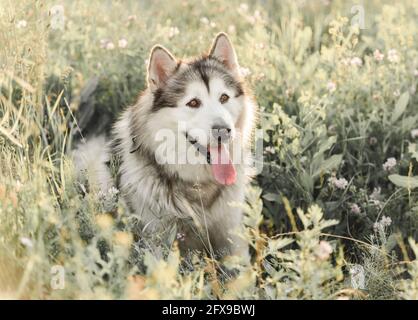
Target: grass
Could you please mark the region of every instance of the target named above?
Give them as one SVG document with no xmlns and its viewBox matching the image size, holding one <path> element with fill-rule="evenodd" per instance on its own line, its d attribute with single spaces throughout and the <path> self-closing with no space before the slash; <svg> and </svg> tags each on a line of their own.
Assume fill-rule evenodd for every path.
<svg viewBox="0 0 418 320">
<path fill-rule="evenodd" d="M 418 299 L 418 250 L 416 245 L 418 226 L 418 101 L 416 92 L 418 79 L 418 6 L 416 1 L 399 1 L 395 6 L 385 1 L 368 1 L 360 7 L 364 9 L 364 30 L 352 24 L 359 16 L 350 10 L 358 3 L 347 1 L 267 1 L 242 3 L 238 1 L 140 1 L 62 1 L 59 6 L 50 1 L 0 1 L 0 211 L 0 298 L 40 299 L 151 299 L 155 298 L 202 299 Z M 214 260 L 197 256 L 185 267 L 174 242 L 160 252 L 146 250 L 133 235 L 134 223 L 122 203 L 115 203 L 118 214 L 113 217 L 105 211 L 102 197 L 94 192 L 82 195 L 68 154 L 78 135 L 77 110 L 87 86 L 97 79 L 99 84 L 93 94 L 95 109 L 111 117 L 134 101 L 145 85 L 145 63 L 150 49 L 156 42 L 165 45 L 178 57 L 197 55 L 207 50 L 214 35 L 221 30 L 229 33 L 260 108 L 260 126 L 264 133 L 264 170 L 248 189 L 245 238 L 251 246 L 252 264 L 247 266 L 232 256 L 225 264 L 240 271 L 235 278 L 224 277 Z"/>
</svg>

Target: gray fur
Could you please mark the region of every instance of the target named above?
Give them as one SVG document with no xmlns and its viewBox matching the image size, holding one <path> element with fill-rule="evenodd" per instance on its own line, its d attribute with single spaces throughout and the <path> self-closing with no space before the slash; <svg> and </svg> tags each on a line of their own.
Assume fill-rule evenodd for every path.
<svg viewBox="0 0 418 320">
<path fill-rule="evenodd" d="M 161 234 L 163 238 L 167 236 L 167 230 L 171 230 L 173 225 L 177 226 L 178 233 L 183 235 L 179 241 L 180 247 L 183 253 L 193 250 L 202 250 L 212 253 L 233 254 L 248 258 L 248 249 L 243 240 L 233 232 L 242 230 L 242 206 L 244 202 L 245 187 L 249 181 L 246 164 L 236 164 L 237 178 L 235 184 L 227 186 L 216 183 L 211 177 L 209 164 L 183 165 L 158 164 L 154 155 L 156 146 L 153 140 L 153 130 L 149 128 L 160 119 L 163 124 L 168 117 L 163 110 L 170 107 L 173 113 L 179 100 L 183 95 L 187 84 L 193 81 L 201 82 L 211 91 L 209 81 L 214 78 L 222 79 L 226 86 L 230 88 L 240 100 L 242 110 L 235 124 L 236 128 L 244 131 L 243 143 L 244 155 L 249 153 L 249 138 L 252 128 L 252 118 L 254 106 L 250 98 L 245 94 L 241 80 L 233 76 L 222 62 L 212 57 L 205 57 L 194 61 L 179 63 L 174 73 L 168 80 L 165 86 L 153 92 L 150 88 L 144 91 L 136 104 L 126 109 L 114 126 L 111 140 L 101 150 L 102 155 L 94 154 L 94 160 L 89 149 L 98 141 L 104 141 L 99 137 L 88 139 L 87 144 L 79 144 L 74 153 L 78 170 L 96 170 L 96 183 L 100 189 L 107 189 L 117 184 L 121 197 L 127 204 L 132 214 L 138 216 L 141 222 L 141 236 Z M 109 174 L 104 174 L 111 157 L 117 157 L 119 166 L 117 174 L 117 182 L 109 178 Z"/>
</svg>

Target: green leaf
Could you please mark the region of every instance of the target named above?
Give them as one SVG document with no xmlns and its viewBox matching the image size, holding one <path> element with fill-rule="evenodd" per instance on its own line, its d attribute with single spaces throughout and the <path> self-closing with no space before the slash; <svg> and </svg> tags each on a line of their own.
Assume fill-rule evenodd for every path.
<svg viewBox="0 0 418 320">
<path fill-rule="evenodd" d="M 403 176 L 396 174 L 394 174 L 389 176 L 389 180 L 396 185 L 400 187 L 411 189 L 417 188 L 418 186 L 418 176 L 409 177 L 407 176 Z"/>
<path fill-rule="evenodd" d="M 339 155 L 334 155 L 322 162 L 322 163 L 318 169 L 313 173 L 313 177 L 317 177 L 321 172 L 327 172 L 333 169 L 336 169 L 340 164 L 342 160 L 342 154 L 337 154 Z"/>
<path fill-rule="evenodd" d="M 279 198 L 279 195 L 275 193 L 267 193 L 262 196 L 265 200 L 273 202 L 278 202 Z"/>
<path fill-rule="evenodd" d="M 409 101 L 409 95 L 408 90 L 401 95 L 399 99 L 396 103 L 392 116 L 391 121 L 393 123 L 399 119 L 403 114 L 405 111 Z"/>
</svg>

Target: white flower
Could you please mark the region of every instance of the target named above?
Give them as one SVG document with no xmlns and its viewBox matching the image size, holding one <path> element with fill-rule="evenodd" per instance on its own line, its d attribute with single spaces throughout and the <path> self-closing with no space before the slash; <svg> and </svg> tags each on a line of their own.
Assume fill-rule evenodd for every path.
<svg viewBox="0 0 418 320">
<path fill-rule="evenodd" d="M 390 171 L 396 166 L 397 162 L 395 158 L 393 157 L 390 158 L 389 157 L 383 165 L 383 169 L 386 171 Z"/>
<path fill-rule="evenodd" d="M 354 57 L 350 60 L 350 64 L 353 66 L 360 66 L 362 65 L 362 61 L 361 58 L 357 57 Z"/>
<path fill-rule="evenodd" d="M 232 34 L 236 32 L 236 28 L 235 25 L 229 25 L 228 28 L 228 33 Z"/>
<path fill-rule="evenodd" d="M 337 179 L 336 177 L 332 177 L 328 180 L 331 185 L 338 189 L 344 190 L 348 185 L 348 181 L 344 178 L 341 178 Z"/>
<path fill-rule="evenodd" d="M 212 21 L 211 23 L 210 21 L 210 26 L 211 28 L 215 28 L 216 27 L 216 23 Z"/>
<path fill-rule="evenodd" d="M 275 154 L 275 150 L 273 147 L 269 146 L 268 146 L 265 148 L 265 152 L 271 154 Z"/>
<path fill-rule="evenodd" d="M 396 50 L 397 49 L 390 49 L 388 52 L 388 57 L 387 57 L 390 62 L 395 63 L 399 62 L 399 56 Z"/>
<path fill-rule="evenodd" d="M 384 58 L 384 54 L 382 53 L 377 49 L 374 52 L 374 57 L 376 61 L 382 61 Z"/>
<path fill-rule="evenodd" d="M 319 244 L 316 249 L 315 253 L 320 260 L 327 260 L 330 256 L 333 251 L 333 249 L 331 245 L 327 241 L 321 240 L 319 243 Z"/>
<path fill-rule="evenodd" d="M 327 83 L 327 87 L 328 91 L 332 93 L 333 92 L 336 90 L 336 84 L 334 82 L 330 81 Z"/>
<path fill-rule="evenodd" d="M 411 130 L 411 138 L 413 139 L 418 138 L 418 128 L 416 129 Z"/>
<path fill-rule="evenodd" d="M 400 90 L 398 89 L 396 89 L 393 93 L 395 97 L 399 97 L 400 95 Z"/>
<path fill-rule="evenodd" d="M 21 237 L 20 240 L 21 244 L 22 244 L 27 247 L 30 248 L 34 247 L 33 246 L 33 244 L 32 240 L 26 237 Z"/>
<path fill-rule="evenodd" d="M 352 213 L 355 214 L 359 214 L 361 213 L 361 209 L 360 208 L 357 204 L 353 203 L 351 206 L 351 208 L 350 208 Z"/>
<path fill-rule="evenodd" d="M 414 69 L 413 74 L 415 77 L 418 77 L 418 69 Z"/>
<path fill-rule="evenodd" d="M 169 38 L 171 38 L 179 34 L 179 29 L 176 27 L 170 27 L 169 34 L 168 33 Z"/>
<path fill-rule="evenodd" d="M 64 7 L 61 5 L 53 5 L 55 6 L 51 7 L 50 12 L 51 15 L 60 15 L 64 14 Z"/>
<path fill-rule="evenodd" d="M 184 233 L 179 232 L 178 234 L 177 232 L 176 239 L 183 242 L 185 240 L 186 236 Z"/>
<path fill-rule="evenodd" d="M 128 43 L 128 41 L 124 38 L 123 38 L 119 40 L 118 43 L 119 48 L 126 48 Z"/>
<path fill-rule="evenodd" d="M 239 8 L 243 11 L 247 11 L 248 9 L 248 5 L 245 3 L 241 3 Z"/>
<path fill-rule="evenodd" d="M 110 41 L 106 43 L 105 48 L 107 50 L 113 50 L 115 48 L 115 44 L 114 46 L 113 42 Z"/>
<path fill-rule="evenodd" d="M 209 19 L 206 17 L 202 17 L 200 20 L 201 23 L 207 25 L 210 23 Z"/>
<path fill-rule="evenodd" d="M 389 227 L 392 223 L 392 219 L 389 217 L 383 216 L 381 220 L 382 225 L 386 227 Z"/>
<path fill-rule="evenodd" d="M 355 289 L 365 289 L 365 275 L 363 266 L 356 264 L 349 269 L 351 284 L 351 286 Z"/>
<path fill-rule="evenodd" d="M 375 187 L 373 190 L 373 191 L 369 198 L 372 200 L 380 200 L 381 196 L 381 187 Z"/>
<path fill-rule="evenodd" d="M 27 25 L 27 21 L 25 20 L 20 20 L 16 23 L 16 27 L 19 28 L 25 28 Z"/>
<path fill-rule="evenodd" d="M 382 216 L 381 220 L 379 222 L 375 222 L 373 225 L 373 228 L 375 232 L 380 231 L 384 231 L 385 228 L 390 226 L 392 224 L 392 220 L 390 217 Z"/>
</svg>

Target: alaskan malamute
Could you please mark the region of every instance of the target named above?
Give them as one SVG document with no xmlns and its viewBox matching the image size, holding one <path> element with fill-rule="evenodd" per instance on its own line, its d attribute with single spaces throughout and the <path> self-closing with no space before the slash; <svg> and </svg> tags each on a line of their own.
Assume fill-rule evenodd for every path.
<svg viewBox="0 0 418 320">
<path fill-rule="evenodd" d="M 109 141 L 104 135 L 89 137 L 74 150 L 75 163 L 80 173 L 89 178 L 89 185 L 95 185 L 103 192 L 116 187 L 132 214 L 140 218 L 142 235 L 158 235 L 164 238 L 173 225 L 177 226 L 178 243 L 183 254 L 193 250 L 205 251 L 219 257 L 229 255 L 249 256 L 247 247 L 239 234 L 242 224 L 242 206 L 244 202 L 246 186 L 249 182 L 247 159 L 249 155 L 255 105 L 244 85 L 234 49 L 227 35 L 221 32 L 216 38 L 208 55 L 189 61 L 179 61 L 162 46 L 157 45 L 151 51 L 148 69 L 148 87 L 140 96 L 136 104 L 127 108 L 115 124 Z M 116 165 L 116 174 L 112 175 L 108 164 Z"/>
</svg>

